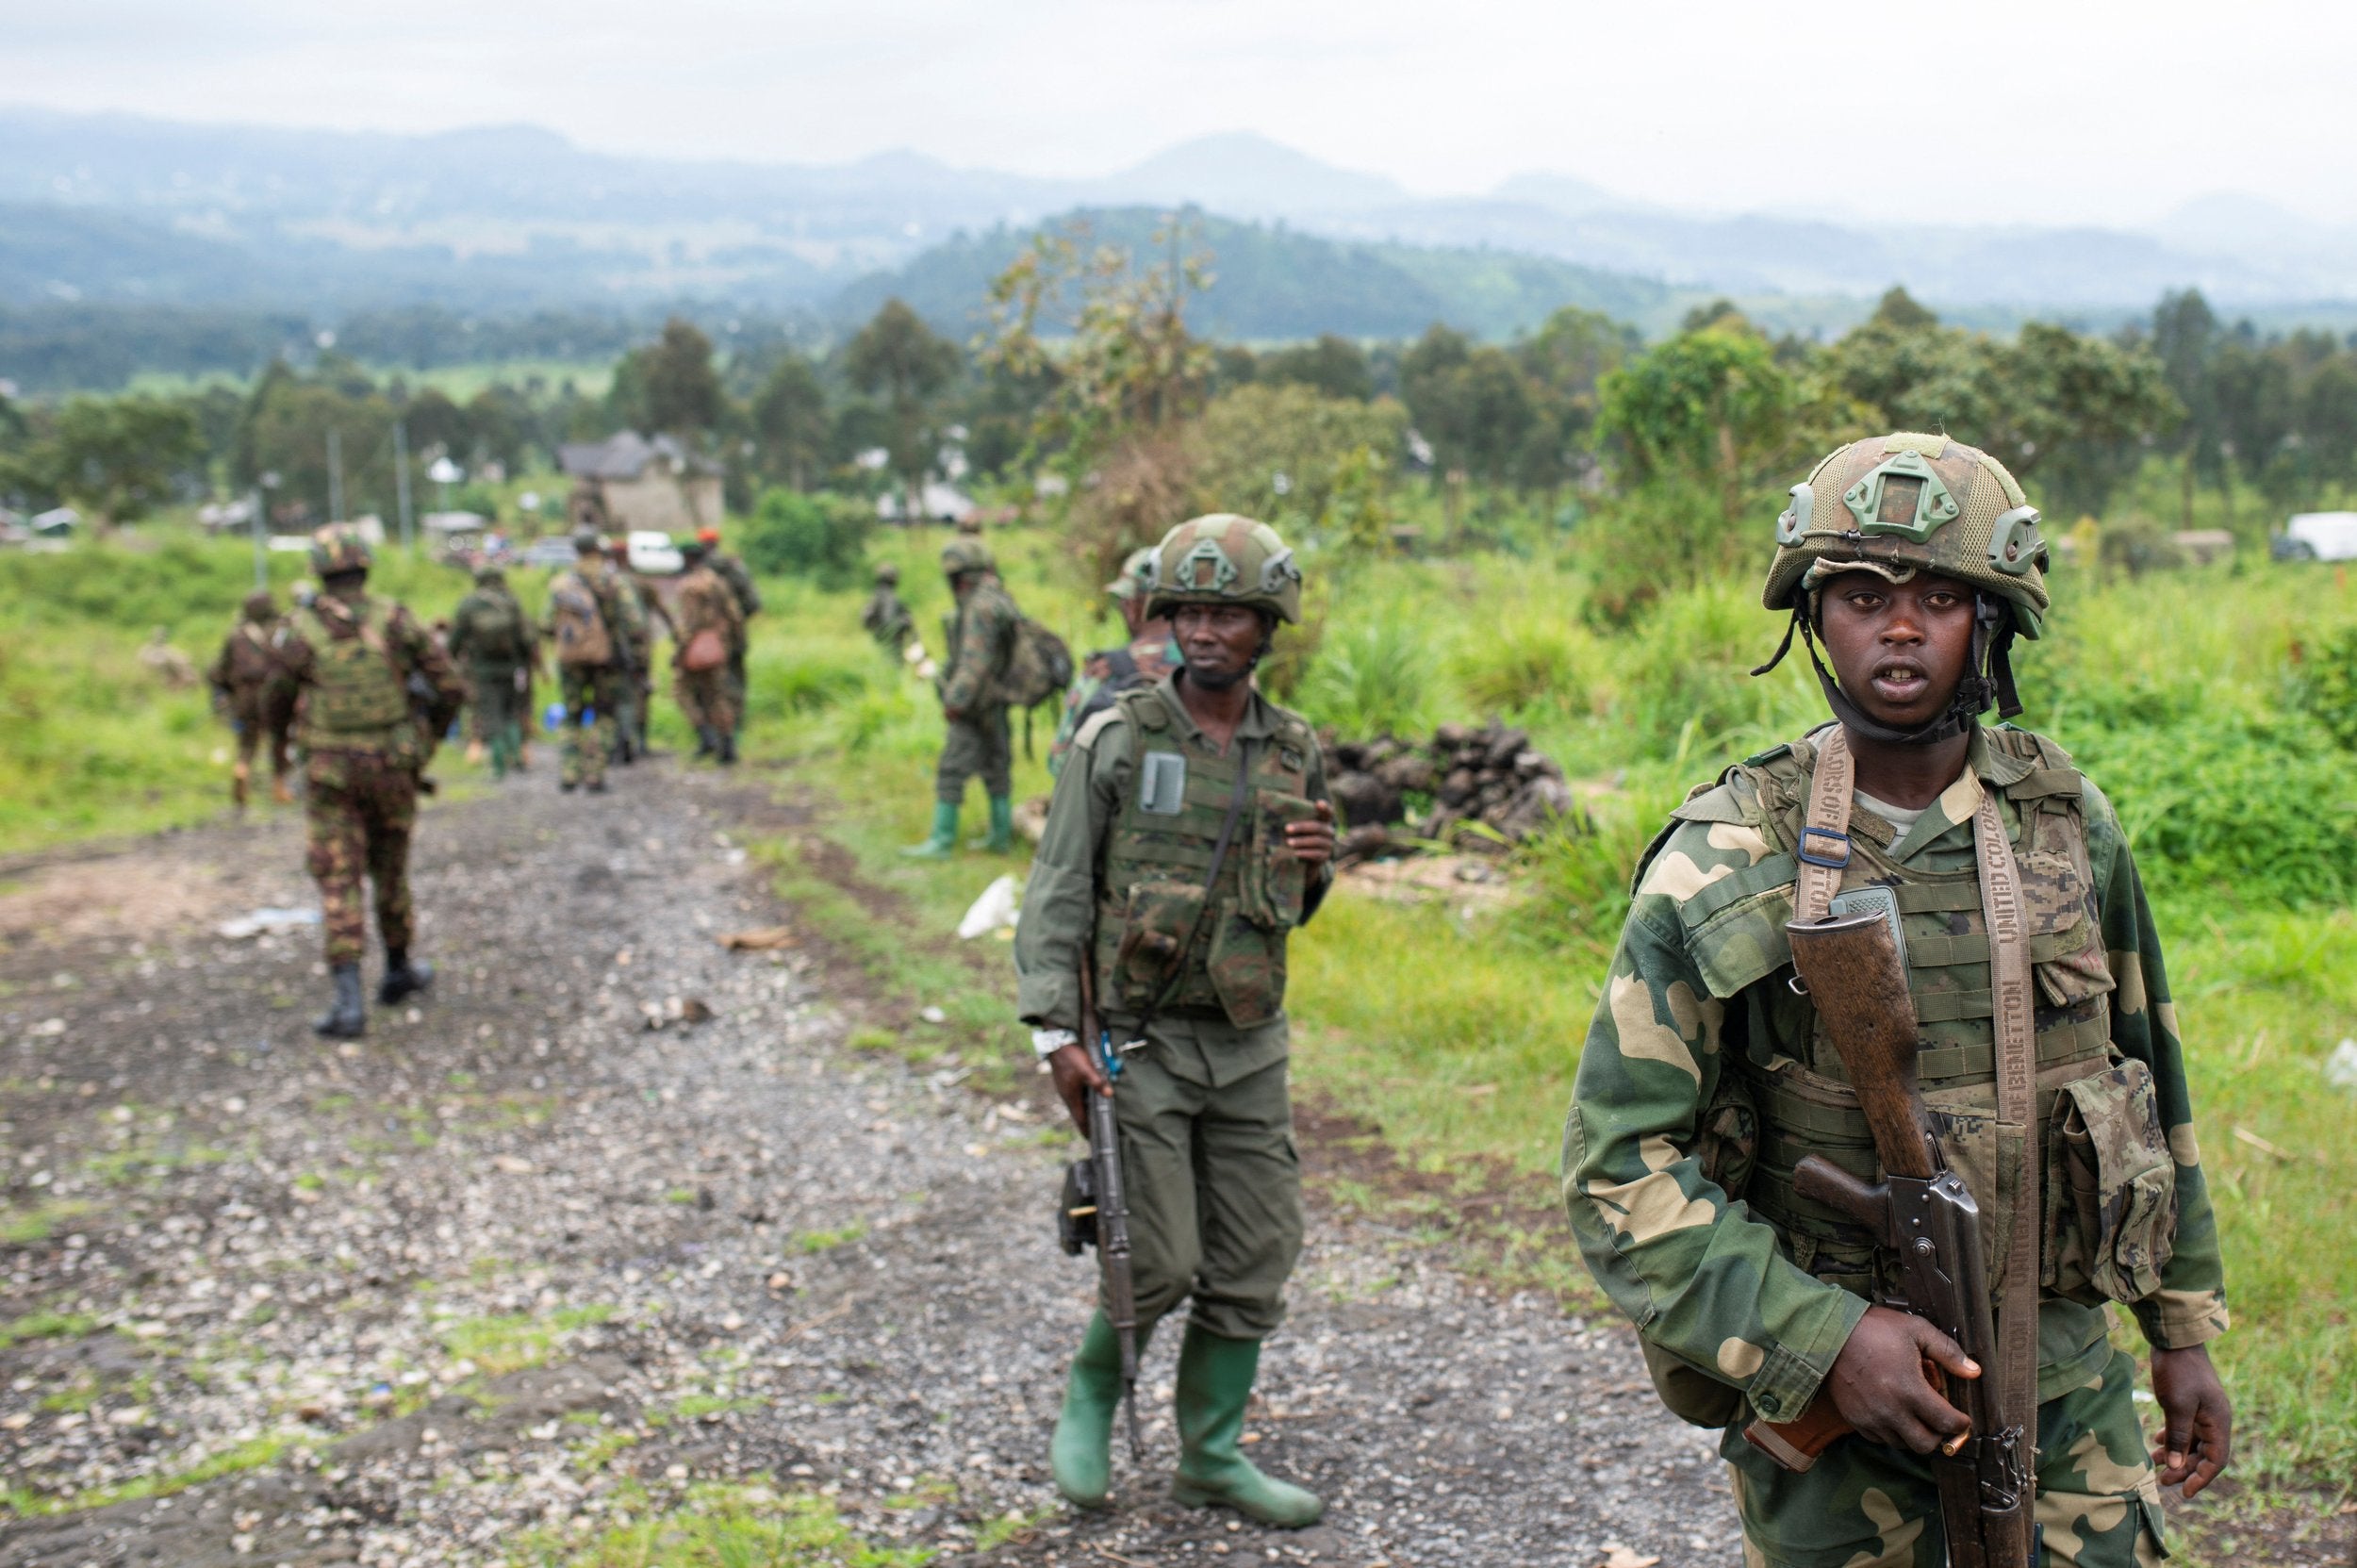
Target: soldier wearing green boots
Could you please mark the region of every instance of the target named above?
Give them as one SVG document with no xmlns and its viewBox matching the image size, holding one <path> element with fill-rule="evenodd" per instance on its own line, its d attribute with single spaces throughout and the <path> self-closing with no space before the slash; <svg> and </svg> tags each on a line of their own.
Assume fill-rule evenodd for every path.
<svg viewBox="0 0 2357 1568">
<path fill-rule="evenodd" d="M 978 775 L 983 780 L 989 813 L 988 835 L 980 847 L 1000 853 L 1012 848 L 1012 735 L 1003 684 L 1014 659 L 1022 616 L 998 578 L 993 554 L 981 538 L 961 535 L 943 549 L 940 559 L 956 602 L 946 625 L 948 662 L 940 678 L 939 692 L 947 731 L 936 772 L 936 801 L 932 829 L 927 839 L 902 852 L 920 858 L 940 858 L 955 851 L 960 810 L 967 782 Z"/>
<path fill-rule="evenodd" d="M 1284 983 L 1287 933 L 1312 915 L 1328 886 L 1335 838 L 1318 746 L 1307 721 L 1261 697 L 1251 678 L 1279 622 L 1298 621 L 1301 578 L 1291 553 L 1272 529 L 1247 519 L 1221 514 L 1182 523 L 1166 536 L 1146 572 L 1147 614 L 1168 615 L 1185 663 L 1153 685 L 1128 691 L 1080 729 L 1059 778 L 1015 938 L 1020 1010 L 1069 1110 L 1085 1130 L 1088 1094 L 1112 1094 L 1126 1189 L 1139 1347 L 1181 1299 L 1191 1302 L 1178 1361 L 1175 1411 L 1181 1449 L 1172 1493 L 1185 1506 L 1224 1505 L 1268 1525 L 1299 1527 L 1321 1517 L 1320 1498 L 1256 1469 L 1239 1447 L 1263 1342 L 1277 1328 L 1303 1234 L 1299 1172 L 1291 1132 Z M 1049 1459 L 1058 1489 L 1078 1506 L 1101 1507 L 1111 1494 L 1109 1440 L 1124 1384 L 1117 1331 L 1100 1308 L 1075 1355 Z M 1120 1065 L 1117 1092 L 1079 1038 L 1084 967 Z"/>
</svg>

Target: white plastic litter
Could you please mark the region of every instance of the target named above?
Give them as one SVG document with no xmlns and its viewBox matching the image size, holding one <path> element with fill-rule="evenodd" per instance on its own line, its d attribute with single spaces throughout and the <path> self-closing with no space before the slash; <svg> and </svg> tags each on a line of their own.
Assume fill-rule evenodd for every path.
<svg viewBox="0 0 2357 1568">
<path fill-rule="evenodd" d="M 219 935 L 230 939 L 243 939 L 265 933 L 277 934 L 303 927 L 320 925 L 322 916 L 319 909 L 265 907 L 222 923 L 217 929 Z"/>
<path fill-rule="evenodd" d="M 1002 875 L 991 883 L 969 908 L 957 928 L 957 934 L 962 939 L 970 940 L 1002 929 L 1011 929 L 1015 925 L 1019 907 L 1019 884 L 1013 875 Z"/>
<path fill-rule="evenodd" d="M 2344 1038 L 2324 1064 L 2324 1071 L 2328 1081 L 2336 1087 L 2357 1091 L 2357 1038 Z"/>
</svg>

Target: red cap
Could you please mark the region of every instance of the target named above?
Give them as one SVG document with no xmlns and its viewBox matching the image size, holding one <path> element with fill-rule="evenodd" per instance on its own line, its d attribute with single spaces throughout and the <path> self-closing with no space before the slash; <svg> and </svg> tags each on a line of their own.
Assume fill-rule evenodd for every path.
<svg viewBox="0 0 2357 1568">
<path fill-rule="evenodd" d="M 707 526 L 698 530 L 697 536 L 701 541 L 709 544 L 715 544 L 718 542 L 720 537 L 719 531 L 716 528 Z"/>
</svg>

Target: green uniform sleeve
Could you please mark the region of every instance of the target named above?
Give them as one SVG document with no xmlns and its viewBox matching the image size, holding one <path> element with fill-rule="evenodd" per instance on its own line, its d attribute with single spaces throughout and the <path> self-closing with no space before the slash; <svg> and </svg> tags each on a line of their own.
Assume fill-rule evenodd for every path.
<svg viewBox="0 0 2357 1568">
<path fill-rule="evenodd" d="M 1564 1140 L 1561 1172 L 1568 1214 L 1590 1271 L 1652 1345 L 1746 1393 L 1758 1413 L 1780 1422 L 1801 1414 L 1869 1303 L 1803 1272 L 1779 1250 L 1776 1233 L 1705 1175 L 1698 1153 L 1703 1112 L 1722 1085 L 1725 1004 L 1712 996 L 1685 943 L 1677 903 L 1767 850 L 1755 833 L 1722 824 L 1687 823 L 1670 837 L 1640 885 L 1584 1046 Z"/>
<path fill-rule="evenodd" d="M 950 668 L 941 692 L 944 709 L 969 714 L 982 704 L 1004 663 L 1014 617 L 1012 602 L 987 581 L 971 592 L 959 616 Z"/>
<path fill-rule="evenodd" d="M 1133 741 L 1127 722 L 1114 711 L 1085 724 L 1056 784 L 1042 838 L 1032 865 L 1014 941 L 1018 1015 L 1035 1027 L 1078 1029 L 1080 1014 L 1079 972 L 1089 944 L 1096 910 L 1096 874 L 1100 848 L 1131 772 Z"/>
<path fill-rule="evenodd" d="M 2125 1054 L 2144 1063 L 2151 1072 L 2159 1112 L 2175 1166 L 2178 1214 L 2173 1251 L 2157 1292 L 2130 1308 L 2147 1339 L 2155 1348 L 2183 1348 L 2207 1342 L 2230 1327 L 2217 1228 L 2200 1164 L 2182 1044 L 2157 931 L 2124 834 L 2106 800 L 2086 784 L 2085 820 L 2106 949 L 2116 986 L 2110 1012 L 2112 1042 Z"/>
</svg>

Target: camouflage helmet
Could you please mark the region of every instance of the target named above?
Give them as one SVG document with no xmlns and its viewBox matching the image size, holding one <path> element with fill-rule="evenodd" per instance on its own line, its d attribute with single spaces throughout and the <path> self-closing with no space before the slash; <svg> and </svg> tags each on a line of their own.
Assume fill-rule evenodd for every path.
<svg viewBox="0 0 2357 1568">
<path fill-rule="evenodd" d="M 877 583 L 886 585 L 898 585 L 900 575 L 898 565 L 888 561 L 880 564 L 876 567 L 874 576 Z"/>
<path fill-rule="evenodd" d="M 2050 600 L 2043 575 L 2048 556 L 2037 509 L 2028 504 L 2018 482 L 1995 457 L 1943 436 L 1902 432 L 1854 441 L 1827 455 L 1791 493 L 1790 504 L 1776 521 L 1777 548 L 1762 598 L 1770 610 L 1806 609 L 1809 592 L 1840 570 L 1863 569 L 1902 581 L 1918 569 L 1957 579 L 2010 602 L 2020 635 L 2037 637 Z"/>
<path fill-rule="evenodd" d="M 1264 523 L 1237 514 L 1214 513 L 1191 520 L 1174 527 L 1140 569 L 1140 584 L 1147 598 L 1147 614 L 1159 617 L 1184 603 L 1239 604 L 1268 611 L 1288 623 L 1299 621 L 1302 576 L 1292 553 L 1276 531 Z"/>
<path fill-rule="evenodd" d="M 601 536 L 593 530 L 584 529 L 574 533 L 572 543 L 577 555 L 585 556 L 602 554 L 605 545 Z"/>
<path fill-rule="evenodd" d="M 1145 590 L 1144 585 L 1158 553 L 1156 547 L 1146 546 L 1132 552 L 1126 557 L 1120 572 L 1113 582 L 1107 584 L 1105 591 L 1116 600 L 1127 601 L 1137 599 Z"/>
<path fill-rule="evenodd" d="M 356 529 L 345 525 L 331 524 L 314 531 L 310 552 L 310 561 L 313 570 L 322 578 L 347 573 L 367 571 L 371 564 L 372 556 L 368 543 Z"/>
<path fill-rule="evenodd" d="M 504 586 L 505 579 L 503 568 L 495 563 L 486 561 L 476 568 L 473 580 L 481 586 Z"/>
<path fill-rule="evenodd" d="M 944 546 L 939 557 L 945 573 L 952 579 L 966 572 L 996 570 L 995 557 L 987 546 L 979 537 L 960 535 Z"/>
</svg>

